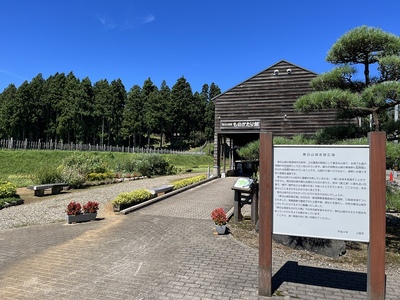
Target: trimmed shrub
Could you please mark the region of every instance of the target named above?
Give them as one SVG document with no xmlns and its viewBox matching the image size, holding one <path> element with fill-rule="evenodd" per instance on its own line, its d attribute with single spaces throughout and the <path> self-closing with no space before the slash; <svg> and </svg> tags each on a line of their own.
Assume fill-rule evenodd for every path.
<svg viewBox="0 0 400 300">
<path fill-rule="evenodd" d="M 173 187 L 173 190 L 176 190 L 187 186 L 201 181 L 206 179 L 208 177 L 204 174 L 202 175 L 200 175 L 192 177 L 179 180 L 172 183 Z"/>
<path fill-rule="evenodd" d="M 8 181 L 0 180 L 0 198 L 5 198 L 12 197 L 16 195 L 16 186 L 12 183 Z"/>
<path fill-rule="evenodd" d="M 140 189 L 130 192 L 126 192 L 120 193 L 117 197 L 112 200 L 112 205 L 127 205 L 125 206 L 138 204 L 140 203 L 150 199 L 154 197 L 154 196 L 149 190 L 145 189 Z"/>
<path fill-rule="evenodd" d="M 111 172 L 106 172 L 108 173 L 89 173 L 86 178 L 87 178 L 88 181 L 100 181 L 102 180 L 111 179 L 115 177 L 115 174 Z"/>
</svg>

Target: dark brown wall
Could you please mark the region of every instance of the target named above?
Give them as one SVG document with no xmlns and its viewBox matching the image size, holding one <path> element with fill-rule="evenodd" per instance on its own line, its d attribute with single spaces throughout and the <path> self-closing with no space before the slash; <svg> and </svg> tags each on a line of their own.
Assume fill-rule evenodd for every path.
<svg viewBox="0 0 400 300">
<path fill-rule="evenodd" d="M 336 111 L 319 111 L 306 114 L 294 112 L 294 104 L 300 96 L 312 91 L 309 85 L 310 81 L 318 75 L 286 61 L 281 61 L 213 99 L 215 103 L 215 138 L 214 143 L 216 151 L 214 153 L 214 168 L 219 169 L 219 156 L 221 150 L 218 146 L 219 138 L 226 137 L 233 139 L 234 145 L 243 145 L 252 140 L 256 140 L 260 131 L 272 132 L 274 136 L 283 136 L 288 137 L 301 134 L 313 134 L 322 128 L 345 123 L 336 119 Z M 260 120 L 260 128 L 239 128 L 221 129 L 221 122 L 231 121 L 234 120 L 238 121 L 249 120 Z M 275 70 L 279 71 L 279 75 L 275 75 Z M 291 73 L 286 72 L 291 68 Z"/>
<path fill-rule="evenodd" d="M 226 120 L 236 120 L 257 119 L 261 119 L 261 129 L 271 132 L 276 136 L 291 136 L 301 134 L 312 134 L 324 127 L 342 123 L 344 122 L 336 120 L 336 113 L 332 111 L 328 112 L 315 112 L 307 114 L 302 114 L 295 112 L 293 106 L 296 100 L 301 96 L 311 91 L 309 83 L 312 78 L 316 77 L 315 73 L 311 72 L 285 61 L 281 61 L 244 82 L 215 98 L 215 132 L 223 134 L 228 132 L 220 129 L 220 122 Z M 274 74 L 275 69 L 279 71 L 279 75 Z M 287 69 L 291 69 L 291 74 L 287 74 Z M 237 131 L 229 131 L 232 133 L 240 133 Z"/>
</svg>

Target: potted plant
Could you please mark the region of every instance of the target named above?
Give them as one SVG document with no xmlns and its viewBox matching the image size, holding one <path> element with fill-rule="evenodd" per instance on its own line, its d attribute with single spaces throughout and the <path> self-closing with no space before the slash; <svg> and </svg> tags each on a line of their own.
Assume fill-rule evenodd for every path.
<svg viewBox="0 0 400 300">
<path fill-rule="evenodd" d="M 97 212 L 99 208 L 99 203 L 93 201 L 89 201 L 82 207 L 80 203 L 73 201 L 71 201 L 67 206 L 66 213 L 67 213 L 66 217 L 68 224 L 88 221 L 95 220 L 97 216 Z"/>
<path fill-rule="evenodd" d="M 85 214 L 92 213 L 96 213 L 96 215 L 99 208 L 99 203 L 92 201 L 88 201 L 83 207 L 83 213 Z"/>
<path fill-rule="evenodd" d="M 226 230 L 226 224 L 227 220 L 228 220 L 225 212 L 223 208 L 217 208 L 213 210 L 211 214 L 211 217 L 214 222 L 216 226 L 216 230 L 219 235 L 224 234 L 225 234 Z"/>
</svg>

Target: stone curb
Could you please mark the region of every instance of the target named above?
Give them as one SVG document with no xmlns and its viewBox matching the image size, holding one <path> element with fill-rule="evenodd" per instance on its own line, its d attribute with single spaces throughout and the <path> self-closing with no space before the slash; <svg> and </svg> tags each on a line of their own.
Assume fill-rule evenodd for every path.
<svg viewBox="0 0 400 300">
<path fill-rule="evenodd" d="M 175 195 L 206 183 L 218 178 L 219 177 L 211 177 L 204 180 L 187 186 L 180 189 L 169 192 L 165 194 L 141 203 L 122 210 L 115 214 L 121 214 L 126 215 L 130 213 L 160 201 L 168 198 Z"/>
</svg>

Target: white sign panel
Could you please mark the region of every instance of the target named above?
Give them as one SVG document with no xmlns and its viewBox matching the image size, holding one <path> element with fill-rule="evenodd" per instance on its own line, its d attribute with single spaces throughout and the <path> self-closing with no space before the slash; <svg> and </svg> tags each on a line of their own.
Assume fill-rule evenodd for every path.
<svg viewBox="0 0 400 300">
<path fill-rule="evenodd" d="M 274 146 L 274 153 L 273 222 L 273 233 L 278 234 L 365 242 L 369 242 L 369 147 L 342 147 Z"/>
</svg>

